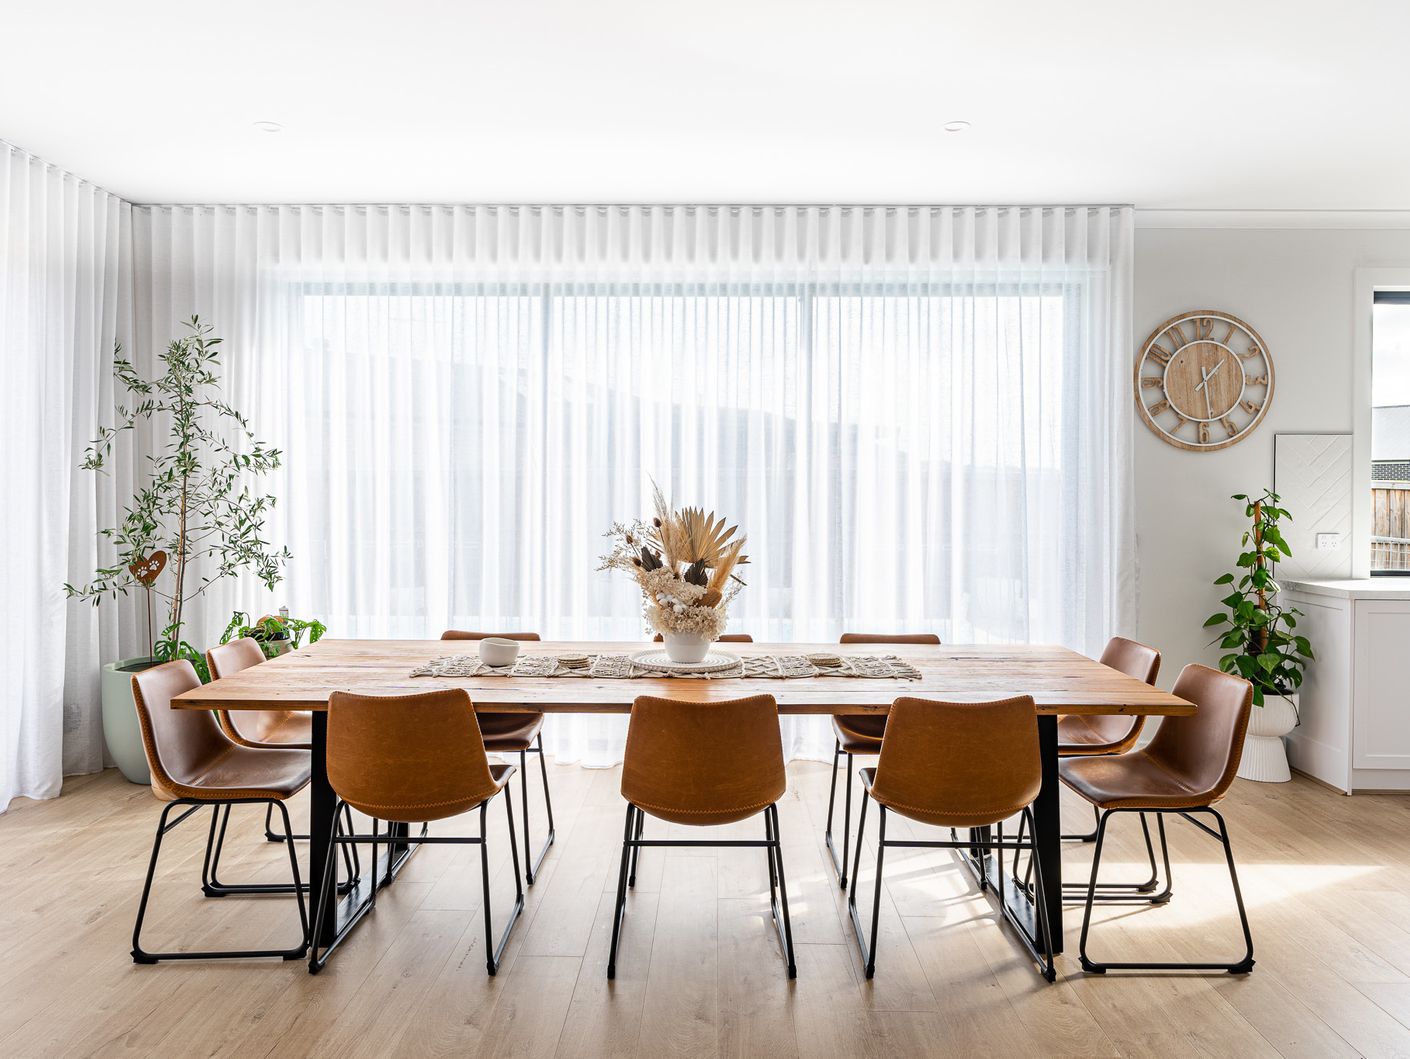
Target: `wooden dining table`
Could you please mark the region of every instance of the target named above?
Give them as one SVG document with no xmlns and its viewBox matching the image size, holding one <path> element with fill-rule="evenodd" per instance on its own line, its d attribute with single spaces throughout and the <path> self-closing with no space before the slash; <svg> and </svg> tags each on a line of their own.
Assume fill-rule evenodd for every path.
<svg viewBox="0 0 1410 1059">
<path fill-rule="evenodd" d="M 172 705 L 185 709 L 313 711 L 309 864 L 311 918 L 323 946 L 350 930 L 365 909 L 368 888 L 390 884 L 412 850 L 407 843 L 389 842 L 378 864 L 325 914 L 316 904 L 334 822 L 336 796 L 327 779 L 327 703 L 333 691 L 402 695 L 449 686 L 465 688 L 476 707 L 495 712 L 629 713 L 636 696 L 653 695 L 702 703 L 757 694 L 773 695 L 782 715 L 858 715 L 886 713 L 895 697 L 912 696 L 957 701 L 984 701 L 1025 693 L 1035 698 L 1042 769 L 1041 791 L 1033 806 L 1036 852 L 1046 884 L 1046 906 L 1055 952 L 1062 952 L 1063 917 L 1057 721 L 1062 714 L 1175 716 L 1193 714 L 1195 705 L 1068 649 L 1050 645 L 874 645 L 731 643 L 719 649 L 738 655 L 795 655 L 819 652 L 852 656 L 894 655 L 915 666 L 920 679 L 820 676 L 789 679 L 749 677 L 683 679 L 669 675 L 602 679 L 586 676 L 531 677 L 500 675 L 413 677 L 411 671 L 435 659 L 475 652 L 452 641 L 326 639 L 179 695 Z M 616 642 L 534 642 L 521 645 L 525 654 L 630 654 L 647 649 L 647 644 Z M 1010 885 L 1003 896 L 1004 914 L 1034 942 L 1038 936 L 1031 891 Z M 998 864 L 975 851 L 966 859 L 981 878 L 997 879 Z"/>
</svg>

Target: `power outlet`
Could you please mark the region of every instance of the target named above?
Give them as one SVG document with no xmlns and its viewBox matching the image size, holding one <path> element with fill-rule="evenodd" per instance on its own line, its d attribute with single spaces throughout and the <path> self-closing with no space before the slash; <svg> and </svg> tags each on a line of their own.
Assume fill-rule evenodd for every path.
<svg viewBox="0 0 1410 1059">
<path fill-rule="evenodd" d="M 1315 536 L 1315 549 L 1318 551 L 1329 551 L 1336 550 L 1339 546 L 1339 539 L 1340 535 L 1336 533 L 1317 533 Z"/>
</svg>

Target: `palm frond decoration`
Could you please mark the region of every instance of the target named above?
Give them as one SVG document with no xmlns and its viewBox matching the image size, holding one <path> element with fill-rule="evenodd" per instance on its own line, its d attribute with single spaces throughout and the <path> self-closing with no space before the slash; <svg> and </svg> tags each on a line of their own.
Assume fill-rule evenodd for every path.
<svg viewBox="0 0 1410 1059">
<path fill-rule="evenodd" d="M 737 570 L 749 561 L 743 550 L 747 539 L 723 518 L 701 507 L 673 508 L 654 479 L 652 485 L 653 517 L 626 525 L 614 524 L 607 534 L 614 542 L 613 550 L 603 557 L 601 569 L 620 569 L 634 576 L 643 593 L 647 620 L 657 631 L 704 632 L 716 637 L 725 626 L 728 605 L 744 583 Z"/>
</svg>

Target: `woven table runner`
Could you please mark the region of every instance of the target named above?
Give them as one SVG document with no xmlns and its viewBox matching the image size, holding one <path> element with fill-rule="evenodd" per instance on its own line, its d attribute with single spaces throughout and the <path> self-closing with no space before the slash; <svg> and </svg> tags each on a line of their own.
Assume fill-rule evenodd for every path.
<svg viewBox="0 0 1410 1059">
<path fill-rule="evenodd" d="M 706 679 L 736 679 L 740 678 L 789 679 L 825 677 L 918 680 L 922 676 L 915 667 L 895 656 L 837 656 L 838 665 L 817 665 L 805 655 L 753 655 L 741 657 L 735 665 L 711 672 L 672 672 L 639 665 L 628 654 L 589 654 L 589 666 L 572 669 L 565 666 L 554 655 L 524 655 L 511 666 L 494 667 L 484 664 L 477 656 L 463 655 L 437 658 L 411 671 L 410 677 L 466 677 L 489 676 L 530 677 L 575 677 L 625 679 L 669 676 L 675 678 Z"/>
</svg>

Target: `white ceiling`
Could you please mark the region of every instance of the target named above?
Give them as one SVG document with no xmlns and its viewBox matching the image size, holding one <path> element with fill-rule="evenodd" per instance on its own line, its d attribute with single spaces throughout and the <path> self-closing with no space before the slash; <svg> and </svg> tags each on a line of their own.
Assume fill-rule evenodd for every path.
<svg viewBox="0 0 1410 1059">
<path fill-rule="evenodd" d="M 1169 0 L 1165 2 L 1017 0 L 557 0 L 247 0 L 223 4 L 186 0 L 9 0 L 1 17 L 0 136 L 137 202 L 229 201 L 1134 203 L 1145 207 L 1269 209 L 1410 209 L 1409 61 L 1410 5 L 1402 0 Z M 261 119 L 281 122 L 286 131 L 272 135 L 251 128 Z M 944 134 L 945 120 L 972 121 L 969 132 Z"/>
</svg>

